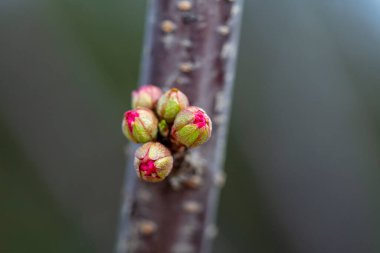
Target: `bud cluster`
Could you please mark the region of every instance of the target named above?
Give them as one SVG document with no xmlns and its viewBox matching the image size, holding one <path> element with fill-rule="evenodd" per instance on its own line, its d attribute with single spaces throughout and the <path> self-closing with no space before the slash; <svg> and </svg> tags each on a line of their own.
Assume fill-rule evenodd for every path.
<svg viewBox="0 0 380 253">
<path fill-rule="evenodd" d="M 192 148 L 200 145 L 206 142 L 211 137 L 212 129 L 212 124 L 211 120 L 204 110 L 198 107 L 189 105 L 189 101 L 186 95 L 178 89 L 173 88 L 163 93 L 161 89 L 153 85 L 144 85 L 137 90 L 132 92 L 132 110 L 125 112 L 122 123 L 122 130 L 125 136 L 130 140 L 136 143 L 145 143 L 136 150 L 134 163 L 138 177 L 144 181 L 153 182 L 158 182 L 164 180 L 170 173 L 173 167 L 173 157 L 170 149 L 178 150 L 179 147 Z"/>
</svg>

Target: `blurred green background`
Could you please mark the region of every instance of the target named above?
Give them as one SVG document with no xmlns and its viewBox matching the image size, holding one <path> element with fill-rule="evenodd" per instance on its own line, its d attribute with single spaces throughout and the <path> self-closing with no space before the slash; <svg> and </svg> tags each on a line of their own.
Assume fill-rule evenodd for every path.
<svg viewBox="0 0 380 253">
<path fill-rule="evenodd" d="M 219 234 L 214 247 L 214 253 L 276 252 L 281 253 L 380 252 L 379 196 L 380 138 L 380 1 L 344 0 L 302 1 L 246 0 L 226 165 L 228 180 L 222 195 L 218 220 Z M 120 131 L 121 115 L 130 105 L 129 93 L 137 86 L 146 1 L 22 0 L 1 0 L 0 8 L 0 253 L 113 252 L 125 163 L 123 151 L 126 142 Z"/>
</svg>

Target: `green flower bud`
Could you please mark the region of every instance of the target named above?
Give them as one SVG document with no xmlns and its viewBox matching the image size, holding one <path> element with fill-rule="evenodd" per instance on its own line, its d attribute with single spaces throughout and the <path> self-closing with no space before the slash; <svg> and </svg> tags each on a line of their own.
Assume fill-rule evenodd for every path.
<svg viewBox="0 0 380 253">
<path fill-rule="evenodd" d="M 165 120 L 161 120 L 158 125 L 159 131 L 161 135 L 161 136 L 166 137 L 169 135 L 169 127 L 166 121 Z"/>
<path fill-rule="evenodd" d="M 172 142 L 185 146 L 189 148 L 198 146 L 204 143 L 211 137 L 212 129 L 212 123 L 208 115 L 201 108 L 194 106 L 190 106 L 180 112 L 177 116 L 174 122 L 171 132 L 171 138 Z"/>
<path fill-rule="evenodd" d="M 122 124 L 122 130 L 125 136 L 130 140 L 137 143 L 145 143 L 156 139 L 157 135 L 158 120 L 155 115 L 150 109 L 144 108 L 138 108 L 136 109 L 130 110 L 125 113 Z"/>
<path fill-rule="evenodd" d="M 187 99 L 186 95 L 177 89 L 173 88 L 168 91 L 162 95 L 158 102 L 157 107 L 157 114 L 159 115 L 160 119 L 164 119 L 168 123 L 172 123 L 174 120 L 176 116 L 181 110 L 186 108 L 189 104 L 188 97 Z"/>
<path fill-rule="evenodd" d="M 171 171 L 173 167 L 173 157 L 170 151 L 165 146 L 158 142 L 148 142 L 136 150 L 135 155 L 134 164 L 137 174 L 139 178 L 145 181 L 152 182 L 159 182 L 163 180 L 168 176 Z"/>
<path fill-rule="evenodd" d="M 142 107 L 152 109 L 156 106 L 157 103 L 159 98 L 161 97 L 162 93 L 161 89 L 153 85 L 144 85 L 139 88 L 139 89 L 132 92 L 132 108 Z"/>
</svg>

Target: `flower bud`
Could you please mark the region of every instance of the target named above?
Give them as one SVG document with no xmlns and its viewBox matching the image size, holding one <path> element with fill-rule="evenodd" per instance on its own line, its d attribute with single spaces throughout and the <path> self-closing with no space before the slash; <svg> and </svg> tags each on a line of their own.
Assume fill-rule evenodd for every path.
<svg viewBox="0 0 380 253">
<path fill-rule="evenodd" d="M 165 120 L 161 120 L 158 125 L 159 133 L 162 135 L 160 136 L 167 137 L 168 137 L 169 133 L 169 127 L 166 121 Z"/>
<path fill-rule="evenodd" d="M 124 118 L 122 124 L 122 130 L 125 136 L 130 140 L 137 143 L 144 143 L 150 141 L 155 140 L 157 136 L 158 121 L 155 115 L 150 109 L 144 108 L 136 108 L 138 109 L 129 110 L 124 114 Z"/>
<path fill-rule="evenodd" d="M 173 165 L 173 157 L 170 152 L 168 148 L 158 142 L 148 142 L 136 150 L 135 155 L 134 164 L 137 174 L 139 178 L 145 181 L 152 182 L 158 182 L 164 180 L 168 176 L 172 169 Z"/>
<path fill-rule="evenodd" d="M 177 116 L 174 122 L 171 132 L 171 140 L 175 143 L 183 145 L 189 148 L 198 146 L 204 143 L 211 137 L 212 129 L 212 123 L 208 115 L 201 108 L 194 106 L 190 106 L 180 112 Z"/>
<path fill-rule="evenodd" d="M 140 107 L 152 109 L 156 106 L 158 99 L 161 97 L 162 93 L 161 89 L 153 85 L 145 85 L 139 88 L 139 89 L 132 92 L 132 107 L 135 108 Z"/>
<path fill-rule="evenodd" d="M 167 123 L 172 123 L 174 120 L 176 116 L 181 110 L 186 108 L 189 104 L 188 97 L 187 99 L 186 95 L 177 89 L 173 88 L 168 91 L 162 95 L 158 102 L 157 107 L 157 113 L 161 119 L 165 119 Z"/>
</svg>

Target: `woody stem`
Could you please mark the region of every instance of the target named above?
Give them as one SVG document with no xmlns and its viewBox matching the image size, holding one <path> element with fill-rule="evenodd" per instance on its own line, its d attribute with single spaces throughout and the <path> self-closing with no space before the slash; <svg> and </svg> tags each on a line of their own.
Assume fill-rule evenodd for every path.
<svg viewBox="0 0 380 253">
<path fill-rule="evenodd" d="M 123 191 L 123 199 L 116 253 L 132 252 L 137 253 L 174 253 L 210 253 L 212 240 L 216 233 L 215 222 L 216 211 L 223 175 L 222 171 L 233 83 L 242 9 L 242 0 L 192 0 L 190 9 L 184 11 L 177 7 L 178 0 L 151 0 L 148 12 L 140 84 L 151 83 L 166 88 L 177 87 L 188 96 L 191 104 L 203 107 L 213 121 L 213 135 L 209 142 L 198 148 L 186 151 L 183 161 L 176 164 L 178 172 L 167 180 L 155 184 L 138 181 L 132 164 L 135 145 L 129 146 L 126 182 Z M 193 178 L 198 177 L 197 183 L 189 184 L 189 180 Z"/>
</svg>

